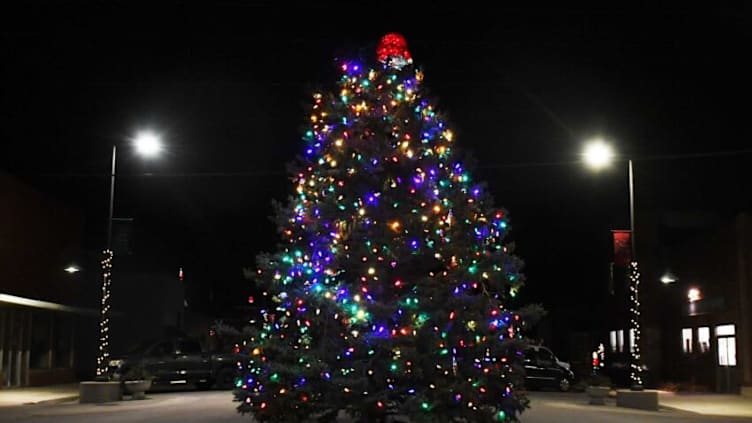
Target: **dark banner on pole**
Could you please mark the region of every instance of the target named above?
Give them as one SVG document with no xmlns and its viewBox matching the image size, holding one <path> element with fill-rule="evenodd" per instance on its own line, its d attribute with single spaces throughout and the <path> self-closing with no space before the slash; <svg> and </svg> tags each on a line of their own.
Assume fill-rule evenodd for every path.
<svg viewBox="0 0 752 423">
<path fill-rule="evenodd" d="M 134 219 L 130 218 L 113 218 L 113 226 L 112 249 L 116 255 L 129 255 L 133 254 L 134 248 Z"/>
<path fill-rule="evenodd" d="M 614 263 L 618 266 L 627 267 L 632 259 L 631 244 L 631 232 L 628 230 L 612 230 L 614 251 Z"/>
</svg>

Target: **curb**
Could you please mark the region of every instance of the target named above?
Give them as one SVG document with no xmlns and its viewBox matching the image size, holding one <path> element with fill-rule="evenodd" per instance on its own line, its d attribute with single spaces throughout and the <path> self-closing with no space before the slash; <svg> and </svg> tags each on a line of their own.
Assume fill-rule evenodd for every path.
<svg viewBox="0 0 752 423">
<path fill-rule="evenodd" d="M 704 415 L 709 416 L 709 415 L 694 411 L 689 410 L 682 408 L 671 406 L 666 405 L 659 402 L 659 411 L 671 411 L 690 414 L 693 415 Z"/>
<path fill-rule="evenodd" d="M 45 400 L 29 402 L 25 402 L 20 405 L 26 406 L 29 405 L 44 405 L 57 404 L 76 400 L 80 399 L 78 393 L 73 395 L 65 396 L 57 398 Z"/>
</svg>

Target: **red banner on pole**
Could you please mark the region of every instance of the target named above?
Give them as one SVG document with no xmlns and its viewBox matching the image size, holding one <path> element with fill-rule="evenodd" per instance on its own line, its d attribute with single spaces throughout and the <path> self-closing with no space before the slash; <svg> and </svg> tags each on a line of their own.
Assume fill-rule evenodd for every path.
<svg viewBox="0 0 752 423">
<path fill-rule="evenodd" d="M 625 267 L 629 265 L 632 257 L 631 250 L 631 232 L 628 230 L 612 230 L 614 251 L 614 262 L 616 265 Z"/>
</svg>

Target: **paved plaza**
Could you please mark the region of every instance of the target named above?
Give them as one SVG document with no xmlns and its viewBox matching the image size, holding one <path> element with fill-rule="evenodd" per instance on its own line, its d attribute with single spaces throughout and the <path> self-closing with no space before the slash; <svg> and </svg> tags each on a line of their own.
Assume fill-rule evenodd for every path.
<svg viewBox="0 0 752 423">
<path fill-rule="evenodd" d="M 150 393 L 147 399 L 138 401 L 131 400 L 102 404 L 79 404 L 75 398 L 77 392 L 75 384 L 57 387 L 33 388 L 0 391 L 0 422 L 47 423 L 73 423 L 93 421 L 105 423 L 174 422 L 188 423 L 195 422 L 239 423 L 252 421 L 250 417 L 240 415 L 235 411 L 231 393 L 227 391 L 194 391 Z M 661 394 L 661 410 L 656 412 L 643 411 L 616 407 L 614 399 L 609 399 L 604 406 L 588 405 L 586 395 L 581 393 L 533 392 L 530 395 L 532 407 L 523 414 L 521 419 L 523 423 L 575 422 L 582 423 L 608 423 L 633 422 L 660 423 L 667 422 L 684 423 L 715 422 L 719 423 L 752 422 L 752 401 L 748 398 L 709 394 Z"/>
</svg>

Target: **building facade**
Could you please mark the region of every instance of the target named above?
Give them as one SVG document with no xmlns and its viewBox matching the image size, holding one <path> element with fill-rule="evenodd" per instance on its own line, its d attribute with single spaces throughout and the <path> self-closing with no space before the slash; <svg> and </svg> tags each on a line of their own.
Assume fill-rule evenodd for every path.
<svg viewBox="0 0 752 423">
<path fill-rule="evenodd" d="M 676 384 L 687 389 L 704 390 L 728 393 L 748 393 L 752 384 L 752 334 L 750 326 L 750 314 L 752 308 L 752 220 L 749 214 L 741 213 L 734 216 L 722 216 L 693 212 L 661 212 L 654 215 L 642 215 L 638 245 L 641 274 L 640 294 L 642 317 L 641 346 L 642 360 L 646 367 L 648 385 Z M 608 319 L 611 329 L 602 335 L 610 357 L 610 371 L 618 380 L 627 378 L 629 353 L 634 343 L 634 334 L 630 331 L 627 309 L 629 296 L 625 269 L 615 266 L 608 299 L 612 311 Z"/>
<path fill-rule="evenodd" d="M 752 269 L 752 221 L 749 214 L 743 213 L 729 219 L 683 219 L 679 216 L 672 216 L 662 222 L 663 247 L 660 255 L 662 263 L 653 265 L 653 275 L 661 271 L 659 266 L 663 266 L 664 291 L 662 304 L 653 304 L 654 308 L 670 308 L 678 319 L 657 319 L 664 334 L 662 345 L 667 375 L 720 392 L 737 393 L 752 385 L 752 334 L 750 326 Z M 680 227 L 672 222 L 684 223 Z"/>
<path fill-rule="evenodd" d="M 68 273 L 63 270 L 80 260 L 83 219 L 80 213 L 40 193 L 14 178 L 0 174 L 0 294 L 0 387 L 6 387 L 49 384 L 75 381 L 84 370 L 80 365 L 88 358 L 82 344 L 87 344 L 84 328 L 96 328 L 98 314 L 84 298 L 87 287 L 81 275 Z"/>
</svg>

